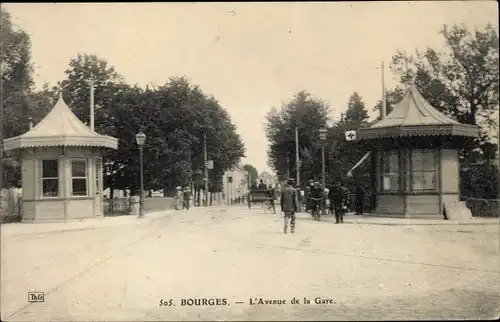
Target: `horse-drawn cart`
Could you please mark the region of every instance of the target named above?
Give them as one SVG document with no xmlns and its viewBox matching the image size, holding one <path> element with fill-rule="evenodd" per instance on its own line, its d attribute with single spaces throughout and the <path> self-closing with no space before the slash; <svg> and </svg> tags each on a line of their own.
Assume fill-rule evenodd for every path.
<svg viewBox="0 0 500 322">
<path fill-rule="evenodd" d="M 248 203 L 248 208 L 251 209 L 252 204 L 261 204 L 261 205 L 267 201 L 269 197 L 268 198 L 267 190 L 265 189 L 252 189 L 248 194 L 248 199 L 247 197 Z"/>
</svg>

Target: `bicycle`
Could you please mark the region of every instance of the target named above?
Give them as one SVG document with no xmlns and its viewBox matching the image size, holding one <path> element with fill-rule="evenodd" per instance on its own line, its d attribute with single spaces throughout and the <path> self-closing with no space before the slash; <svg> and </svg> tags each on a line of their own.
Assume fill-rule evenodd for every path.
<svg viewBox="0 0 500 322">
<path fill-rule="evenodd" d="M 310 197 L 310 199 L 316 201 L 316 202 L 312 210 L 311 215 L 312 213 L 313 220 L 319 221 L 320 219 L 320 210 L 321 200 L 322 202 L 323 198 L 316 198 Z"/>
</svg>

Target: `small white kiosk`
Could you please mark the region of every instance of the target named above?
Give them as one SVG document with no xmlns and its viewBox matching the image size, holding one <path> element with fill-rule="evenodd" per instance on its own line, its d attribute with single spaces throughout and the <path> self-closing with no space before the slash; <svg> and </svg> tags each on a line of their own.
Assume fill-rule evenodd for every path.
<svg viewBox="0 0 500 322">
<path fill-rule="evenodd" d="M 4 140 L 4 151 L 10 151 L 20 149 L 22 153 L 22 161 L 23 221 L 35 221 L 77 219 L 103 216 L 103 168 L 102 153 L 104 148 L 118 149 L 118 140 L 112 137 L 100 135 L 81 122 L 66 104 L 60 94 L 56 104 L 44 119 L 27 132 L 19 136 Z"/>
</svg>

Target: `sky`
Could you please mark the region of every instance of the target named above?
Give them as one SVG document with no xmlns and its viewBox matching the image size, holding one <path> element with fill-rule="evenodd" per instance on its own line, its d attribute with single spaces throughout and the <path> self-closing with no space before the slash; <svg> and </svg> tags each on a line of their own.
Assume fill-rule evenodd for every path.
<svg viewBox="0 0 500 322">
<path fill-rule="evenodd" d="M 271 170 L 267 164 L 267 141 L 264 131 L 264 119 L 269 110 L 291 100 L 297 91 L 306 90 L 330 104 L 333 118 L 337 118 L 345 110 L 348 98 L 355 90 L 361 95 L 373 118 L 372 108 L 382 96 L 381 70 L 377 69 L 384 60 L 387 66 L 396 50 L 411 52 L 428 47 L 443 48 L 443 40 L 439 32 L 444 24 L 465 24 L 470 28 L 482 28 L 488 23 L 498 26 L 498 11 L 496 1 L 471 1 L 399 2 L 360 2 L 190 3 L 91 3 L 1 4 L 12 16 L 12 22 L 30 34 L 36 84 L 40 87 L 46 82 L 53 86 L 65 78 L 64 71 L 68 68 L 70 60 L 80 53 L 95 54 L 115 67 L 130 85 L 163 84 L 172 76 L 186 76 L 208 94 L 212 94 L 229 113 L 246 147 L 246 158 L 241 162 L 252 164 L 259 172 Z M 386 69 L 385 83 L 387 88 L 394 88 L 398 81 Z"/>
</svg>

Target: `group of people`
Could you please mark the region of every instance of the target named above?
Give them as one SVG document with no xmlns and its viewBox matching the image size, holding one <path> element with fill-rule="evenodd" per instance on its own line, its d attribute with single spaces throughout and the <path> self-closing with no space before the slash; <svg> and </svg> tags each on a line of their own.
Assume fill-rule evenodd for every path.
<svg viewBox="0 0 500 322">
<path fill-rule="evenodd" d="M 176 187 L 175 204 L 175 209 L 178 210 L 185 210 L 183 209 L 189 210 L 190 206 L 191 195 L 191 191 L 189 187 L 185 187 L 183 190 L 181 186 Z"/>
<path fill-rule="evenodd" d="M 306 212 L 317 212 L 322 209 L 328 209 L 330 212 L 335 214 L 336 224 L 343 223 L 343 214 L 347 211 L 349 191 L 341 182 L 337 182 L 331 189 L 325 188 L 319 183 L 311 179 L 310 178 L 304 192 L 304 203 Z M 327 207 L 327 199 L 329 202 L 329 207 Z"/>
<path fill-rule="evenodd" d="M 341 182 L 337 182 L 331 189 L 323 188 L 321 184 L 310 179 L 304 193 L 304 198 L 302 198 L 301 190 L 299 186 L 295 184 L 295 180 L 291 178 L 287 180 L 286 185 L 282 190 L 280 200 L 281 209 L 284 214 L 285 221 L 284 224 L 284 232 L 286 235 L 289 225 L 293 234 L 295 231 L 295 215 L 300 211 L 302 200 L 304 201 L 306 212 L 310 212 L 315 216 L 319 216 L 319 210 L 327 208 L 326 200 L 329 200 L 329 211 L 335 214 L 336 224 L 343 223 L 343 215 L 347 212 L 349 200 L 349 189 Z M 356 188 L 356 214 L 359 215 L 363 214 L 364 190 L 359 184 Z"/>
</svg>

